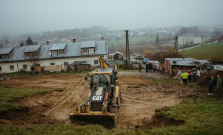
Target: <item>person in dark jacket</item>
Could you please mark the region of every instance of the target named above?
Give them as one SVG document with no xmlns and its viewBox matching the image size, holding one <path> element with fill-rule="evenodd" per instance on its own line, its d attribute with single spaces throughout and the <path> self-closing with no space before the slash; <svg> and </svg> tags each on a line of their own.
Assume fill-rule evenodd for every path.
<svg viewBox="0 0 223 135">
<path fill-rule="evenodd" d="M 152 63 L 149 63 L 149 72 L 152 72 L 153 67 Z"/>
<path fill-rule="evenodd" d="M 141 63 L 139 62 L 138 66 L 139 64 L 139 72 L 141 72 Z"/>
<path fill-rule="evenodd" d="M 153 72 L 156 72 L 156 64 L 154 64 L 153 67 Z"/>
<path fill-rule="evenodd" d="M 35 74 L 34 67 L 33 65 L 31 68 L 31 73 L 34 74 Z"/>
<path fill-rule="evenodd" d="M 221 75 L 217 75 L 217 89 L 218 97 L 220 97 L 222 92 L 222 88 L 221 90 L 222 86 L 222 80 L 220 76 Z"/>
<path fill-rule="evenodd" d="M 209 80 L 209 91 L 208 95 L 213 95 L 213 89 L 215 84 L 215 80 L 213 76 L 211 76 L 211 78 L 206 77 L 207 80 Z"/>
<path fill-rule="evenodd" d="M 190 75 L 188 77 L 188 82 L 191 83 L 191 70 L 188 70 L 188 72 Z"/>
<path fill-rule="evenodd" d="M 165 68 L 163 64 L 162 70 L 162 74 L 165 75 Z"/>
<path fill-rule="evenodd" d="M 148 72 L 149 68 L 149 64 L 147 62 L 146 64 L 146 72 Z"/>
</svg>

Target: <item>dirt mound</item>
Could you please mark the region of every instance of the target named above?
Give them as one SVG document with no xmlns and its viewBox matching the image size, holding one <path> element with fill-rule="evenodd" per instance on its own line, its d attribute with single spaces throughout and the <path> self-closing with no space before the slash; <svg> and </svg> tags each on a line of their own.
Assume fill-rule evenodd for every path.
<svg viewBox="0 0 223 135">
<path fill-rule="evenodd" d="M 0 117 L 0 123 L 3 124 L 10 124 L 10 123 L 18 125 L 22 125 L 37 124 L 50 124 L 55 123 L 59 123 L 63 122 L 55 119 L 50 119 L 45 116 L 46 115 L 41 114 L 41 112 L 46 110 L 47 108 L 48 107 L 40 106 L 35 106 L 37 107 L 33 108 L 24 107 L 20 109 L 14 110 L 10 110 L 6 112 L 1 112 Z"/>
<path fill-rule="evenodd" d="M 162 111 L 167 111 L 171 110 L 169 108 L 165 106 L 165 107 L 162 108 L 155 111 L 155 115 L 152 117 L 153 118 L 147 121 L 145 119 L 143 127 L 139 127 L 142 128 L 154 128 L 161 127 L 159 128 L 163 127 L 174 126 L 178 126 L 185 123 L 185 121 L 183 120 L 178 120 L 171 118 L 170 118 L 165 115 L 159 113 Z"/>
<path fill-rule="evenodd" d="M 0 114 L 0 123 L 13 123 L 22 125 L 23 124 L 33 124 L 54 123 L 59 122 L 66 123 L 70 123 L 69 117 L 69 113 L 74 111 L 74 106 L 78 105 L 87 100 L 88 96 L 88 86 L 90 82 L 84 80 L 84 76 L 78 75 L 46 75 L 42 76 L 30 78 L 25 77 L 13 78 L 9 80 L 0 82 L 1 86 L 20 88 L 42 88 L 57 89 L 57 91 L 47 92 L 49 93 L 38 94 L 19 99 L 15 102 L 27 106 L 27 110 L 23 110 L 22 112 L 9 111 L 7 115 Z M 151 120 L 155 113 L 155 108 L 161 108 L 167 106 L 172 106 L 181 103 L 181 97 L 184 96 L 189 95 L 190 91 L 186 88 L 181 88 L 180 86 L 176 86 L 169 84 L 162 85 L 147 79 L 138 75 L 119 75 L 119 82 L 121 82 L 123 87 L 122 94 L 121 104 L 120 108 L 118 112 L 118 121 L 116 126 L 119 128 L 131 128 L 142 127 Z"/>
<path fill-rule="evenodd" d="M 178 126 L 185 123 L 185 121 L 181 120 L 176 120 L 172 118 L 168 118 L 167 116 L 158 116 L 154 115 L 150 121 L 148 122 L 150 123 L 144 123 L 145 125 L 141 128 L 155 128 L 159 127 L 159 128 L 163 127 L 174 126 Z"/>
</svg>

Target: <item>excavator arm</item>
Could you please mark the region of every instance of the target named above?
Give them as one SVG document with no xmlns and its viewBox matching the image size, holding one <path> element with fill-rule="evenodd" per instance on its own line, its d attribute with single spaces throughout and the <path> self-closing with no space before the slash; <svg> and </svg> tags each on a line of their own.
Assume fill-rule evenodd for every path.
<svg viewBox="0 0 223 135">
<path fill-rule="evenodd" d="M 99 57 L 100 64 L 100 68 L 112 68 L 113 70 L 113 67 L 104 59 L 102 55 Z"/>
</svg>

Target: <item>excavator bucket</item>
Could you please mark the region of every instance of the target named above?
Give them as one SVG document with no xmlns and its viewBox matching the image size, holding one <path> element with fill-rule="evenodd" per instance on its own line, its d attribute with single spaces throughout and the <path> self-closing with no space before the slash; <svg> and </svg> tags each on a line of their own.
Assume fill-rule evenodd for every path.
<svg viewBox="0 0 223 135">
<path fill-rule="evenodd" d="M 97 124 L 102 125 L 108 128 L 112 128 L 114 127 L 117 120 L 117 118 L 116 113 L 109 113 L 106 115 L 104 115 L 100 112 L 95 113 L 95 112 L 93 113 L 79 113 L 81 114 L 70 113 L 70 117 L 71 123 L 80 124 L 80 125 L 93 124 Z"/>
</svg>

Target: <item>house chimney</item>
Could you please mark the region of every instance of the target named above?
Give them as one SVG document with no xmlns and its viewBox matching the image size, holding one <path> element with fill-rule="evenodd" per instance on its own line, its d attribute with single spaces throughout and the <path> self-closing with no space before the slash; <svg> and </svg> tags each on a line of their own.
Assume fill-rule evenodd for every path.
<svg viewBox="0 0 223 135">
<path fill-rule="evenodd" d="M 73 43 L 77 42 L 76 41 L 76 39 L 73 39 Z"/>
<path fill-rule="evenodd" d="M 104 40 L 104 37 L 101 37 L 101 40 Z"/>
<path fill-rule="evenodd" d="M 21 48 L 23 45 L 24 47 L 24 43 L 20 43 Z"/>
<path fill-rule="evenodd" d="M 49 45 L 50 43 L 50 41 L 48 39 L 46 42 L 46 45 Z"/>
</svg>

